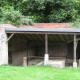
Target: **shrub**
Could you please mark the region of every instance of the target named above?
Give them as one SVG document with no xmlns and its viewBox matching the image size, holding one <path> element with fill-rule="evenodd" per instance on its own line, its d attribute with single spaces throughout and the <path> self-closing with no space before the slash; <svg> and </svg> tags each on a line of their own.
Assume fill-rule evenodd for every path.
<svg viewBox="0 0 80 80">
<path fill-rule="evenodd" d="M 34 23 L 33 22 L 30 18 L 29 20 L 29 16 L 27 19 L 27 17 L 22 15 L 20 12 L 21 11 L 18 11 L 14 10 L 14 7 L 12 7 L 5 9 L 1 8 L 0 11 L 1 9 L 0 18 L 0 23 L 5 23 L 12 24 L 16 26 L 19 26 L 23 24 L 29 25 L 30 23 L 30 25 Z"/>
</svg>

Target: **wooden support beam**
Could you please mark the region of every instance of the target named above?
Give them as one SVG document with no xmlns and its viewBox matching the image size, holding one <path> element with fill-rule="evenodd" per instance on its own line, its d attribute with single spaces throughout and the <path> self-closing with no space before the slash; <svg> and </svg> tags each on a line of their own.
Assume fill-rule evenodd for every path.
<svg viewBox="0 0 80 80">
<path fill-rule="evenodd" d="M 79 41 L 80 39 L 80 38 L 77 38 L 76 41 Z"/>
<path fill-rule="evenodd" d="M 21 40 L 21 39 L 16 33 L 15 36 Z"/>
<path fill-rule="evenodd" d="M 78 42 L 80 39 L 80 38 L 76 38 L 76 42 Z M 67 43 L 69 43 L 75 41 L 73 40 L 72 40 Z"/>
<path fill-rule="evenodd" d="M 70 37 L 69 39 L 68 35 L 65 34 L 65 35 L 70 42 Z"/>
<path fill-rule="evenodd" d="M 32 42 L 34 40 L 27 34 L 25 34 L 27 38 L 28 37 Z"/>
<path fill-rule="evenodd" d="M 27 58 L 37 58 L 38 59 L 39 58 L 44 59 L 44 57 L 42 56 L 27 56 Z M 49 59 L 65 59 L 65 57 L 49 57 Z"/>
<path fill-rule="evenodd" d="M 34 38 L 33 39 L 39 42 L 40 41 L 36 38 L 37 37 L 33 35 L 35 34 L 30 35 Z"/>
<path fill-rule="evenodd" d="M 44 61 L 44 65 L 48 65 L 49 58 L 48 49 L 48 34 L 45 34 L 45 50 Z"/>
<path fill-rule="evenodd" d="M 74 59 L 73 64 L 73 68 L 77 68 L 77 64 L 76 57 L 76 50 L 77 46 L 76 39 L 76 34 L 74 32 L 74 57 L 73 55 Z"/>
<path fill-rule="evenodd" d="M 13 32 L 9 37 L 6 42 L 7 42 L 11 39 L 14 34 Z"/>
<path fill-rule="evenodd" d="M 48 54 L 48 36 L 49 35 L 45 34 L 45 54 Z"/>
<path fill-rule="evenodd" d="M 74 34 L 74 62 L 76 62 L 76 49 L 77 45 L 76 40 L 76 34 Z"/>
<path fill-rule="evenodd" d="M 44 41 L 38 33 L 37 36 L 41 39 L 39 40 Z"/>
<path fill-rule="evenodd" d="M 60 41 L 57 36 L 56 34 L 53 35 L 56 37 L 57 41 L 59 41 L 60 43 Z"/>
<path fill-rule="evenodd" d="M 24 34 L 23 34 L 26 39 L 27 42 L 28 40 L 28 39 L 26 35 Z"/>
<path fill-rule="evenodd" d="M 54 41 L 54 40 L 51 35 L 47 36 L 52 40 L 50 41 Z"/>
<path fill-rule="evenodd" d="M 62 32 L 31 32 L 33 31 L 29 32 L 31 31 L 27 32 L 29 31 L 23 32 L 17 32 L 19 31 L 15 32 L 11 32 L 9 31 L 7 32 L 6 30 L 6 33 L 14 33 L 18 34 L 16 33 L 21 34 L 64 34 L 73 35 L 74 33 L 70 33 L 64 32 L 66 33 Z M 80 33 L 76 33 L 78 35 L 80 35 Z"/>
<path fill-rule="evenodd" d="M 49 60 L 48 47 L 48 34 L 45 34 L 45 50 L 44 61 L 44 65 L 48 65 Z"/>
<path fill-rule="evenodd" d="M 21 42 L 26 41 L 25 40 L 21 38 L 21 36 L 16 34 L 15 35 Z M 26 40 L 27 41 L 27 40 Z"/>
<path fill-rule="evenodd" d="M 75 40 L 70 40 L 72 41 L 68 41 L 67 44 L 68 44 L 74 41 Z"/>
<path fill-rule="evenodd" d="M 27 42 L 31 45 L 37 45 L 37 46 L 41 45 L 45 46 L 45 43 L 43 42 L 38 42 L 34 41 L 36 42 Z M 60 43 L 63 44 L 67 44 L 63 42 L 56 42 L 58 43 L 54 42 L 49 42 L 49 45 L 57 45 L 55 44 L 60 45 Z"/>
<path fill-rule="evenodd" d="M 65 42 L 66 42 L 62 36 L 63 35 L 60 35 L 61 39 Z"/>
</svg>

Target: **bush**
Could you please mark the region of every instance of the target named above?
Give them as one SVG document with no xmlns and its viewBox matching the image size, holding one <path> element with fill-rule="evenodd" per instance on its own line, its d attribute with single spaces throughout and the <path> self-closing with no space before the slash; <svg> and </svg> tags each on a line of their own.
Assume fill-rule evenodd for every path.
<svg viewBox="0 0 80 80">
<path fill-rule="evenodd" d="M 72 24 L 72 26 L 76 28 L 80 28 L 80 16 L 78 16 L 78 17 Z"/>
<path fill-rule="evenodd" d="M 51 11 L 51 13 L 52 14 L 48 15 L 49 22 L 61 22 L 64 18 L 65 20 L 65 18 L 67 14 L 65 10 L 61 9 L 59 10 L 55 10 Z"/>
<path fill-rule="evenodd" d="M 2 13 L 0 13 L 0 17 L 1 15 L 0 19 L 0 23 L 5 23 L 12 24 L 16 26 L 19 26 L 23 24 L 29 25 L 30 23 L 30 25 L 34 23 L 33 22 L 30 18 L 29 20 L 29 16 L 27 19 L 27 17 L 22 15 L 20 12 L 21 11 L 17 11 L 13 9 L 15 8 L 11 7 L 7 9 L 0 8 L 2 9 L 0 9 Z"/>
</svg>

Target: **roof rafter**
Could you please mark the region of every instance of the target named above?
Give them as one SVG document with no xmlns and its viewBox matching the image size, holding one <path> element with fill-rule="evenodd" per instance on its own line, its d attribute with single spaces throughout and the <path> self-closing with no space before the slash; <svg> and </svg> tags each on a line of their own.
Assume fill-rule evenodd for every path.
<svg viewBox="0 0 80 80">
<path fill-rule="evenodd" d="M 62 36 L 63 35 L 60 35 L 61 39 L 65 42 L 66 42 Z"/>
<path fill-rule="evenodd" d="M 32 41 L 34 40 L 29 36 L 27 35 L 29 34 L 24 34 Z"/>
<path fill-rule="evenodd" d="M 15 36 L 21 40 L 21 39 L 16 33 Z"/>
<path fill-rule="evenodd" d="M 35 34 L 30 35 L 35 39 L 33 40 L 40 41 L 33 35 Z"/>
<path fill-rule="evenodd" d="M 13 32 L 9 37 L 6 42 L 7 42 L 11 39 L 14 34 Z"/>
<path fill-rule="evenodd" d="M 51 35 L 47 36 L 50 37 L 50 38 L 53 42 L 54 40 Z"/>
<path fill-rule="evenodd" d="M 65 34 L 65 35 L 70 42 L 70 37 L 69 39 L 68 35 Z"/>
<path fill-rule="evenodd" d="M 42 41 L 43 41 L 42 37 L 38 34 L 37 35 L 41 40 Z"/>
<path fill-rule="evenodd" d="M 54 35 L 59 42 L 60 42 L 60 41 L 57 36 L 56 34 Z"/>
</svg>

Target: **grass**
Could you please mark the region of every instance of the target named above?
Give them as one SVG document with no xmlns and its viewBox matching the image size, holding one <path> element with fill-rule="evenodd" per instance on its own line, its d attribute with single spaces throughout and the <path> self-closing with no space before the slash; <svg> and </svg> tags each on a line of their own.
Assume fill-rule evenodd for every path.
<svg viewBox="0 0 80 80">
<path fill-rule="evenodd" d="M 69 67 L 61 69 L 55 68 L 48 66 L 29 66 L 25 67 L 13 66 L 0 66 L 0 80 L 80 80 L 80 68 L 75 69 L 71 67 Z"/>
</svg>

